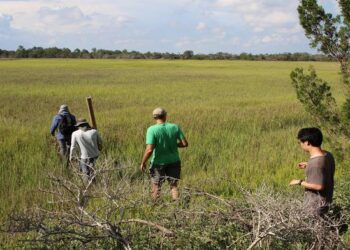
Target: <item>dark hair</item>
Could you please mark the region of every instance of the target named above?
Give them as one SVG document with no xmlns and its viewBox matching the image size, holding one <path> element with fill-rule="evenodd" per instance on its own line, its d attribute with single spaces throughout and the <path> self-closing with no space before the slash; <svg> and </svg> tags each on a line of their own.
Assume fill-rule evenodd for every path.
<svg viewBox="0 0 350 250">
<path fill-rule="evenodd" d="M 159 119 L 164 120 L 166 116 L 166 114 L 161 114 L 163 115 L 154 115 L 153 118 L 155 119 Z"/>
<path fill-rule="evenodd" d="M 84 131 L 87 131 L 92 129 L 89 124 L 84 125 L 78 127 L 80 128 Z"/>
<path fill-rule="evenodd" d="M 317 128 L 313 127 L 311 128 L 304 128 L 300 129 L 298 133 L 297 138 L 298 139 L 302 142 L 308 141 L 312 146 L 316 147 L 320 147 L 322 143 L 323 139 L 323 136 L 321 130 Z"/>
</svg>

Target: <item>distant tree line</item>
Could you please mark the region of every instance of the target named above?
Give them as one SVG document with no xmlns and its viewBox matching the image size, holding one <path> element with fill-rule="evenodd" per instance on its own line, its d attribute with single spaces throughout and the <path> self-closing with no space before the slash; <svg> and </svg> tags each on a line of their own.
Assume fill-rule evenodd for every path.
<svg viewBox="0 0 350 250">
<path fill-rule="evenodd" d="M 162 53 L 158 52 L 146 52 L 144 53 L 136 51 L 118 50 L 114 50 L 98 49 L 94 48 L 90 51 L 85 49 L 79 49 L 71 50 L 68 48 L 62 48 L 52 47 L 48 48 L 36 47 L 26 49 L 22 46 L 18 46 L 17 50 L 4 50 L 0 49 L 0 58 L 71 58 L 94 59 L 175 59 L 181 59 L 188 60 L 186 59 L 199 60 L 251 60 L 264 61 L 262 60 L 271 61 L 332 61 L 333 59 L 324 55 L 319 54 L 299 53 L 262 54 L 254 54 L 248 53 L 234 54 L 221 52 L 208 54 L 196 54 L 191 50 L 187 50 L 182 53 L 170 53 L 166 52 Z"/>
</svg>

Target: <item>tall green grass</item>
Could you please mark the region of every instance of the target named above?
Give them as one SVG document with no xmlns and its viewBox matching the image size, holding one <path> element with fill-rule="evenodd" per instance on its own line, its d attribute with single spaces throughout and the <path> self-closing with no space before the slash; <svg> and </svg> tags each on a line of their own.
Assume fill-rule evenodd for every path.
<svg viewBox="0 0 350 250">
<path fill-rule="evenodd" d="M 296 142 L 295 136 L 299 128 L 314 125 L 297 100 L 289 78 L 290 71 L 296 67 L 307 67 L 311 63 L 297 62 L 198 61 L 96 60 L 0 60 L 0 191 L 0 219 L 4 219 L 11 209 L 20 209 L 42 202 L 42 194 L 37 191 L 39 187 L 47 185 L 46 174 L 51 171 L 64 171 L 58 159 L 54 142 L 49 134 L 50 123 L 60 104 L 66 103 L 77 117 L 88 117 L 85 101 L 85 96 L 93 96 L 98 127 L 106 146 L 101 156 L 129 162 L 137 169 L 144 149 L 145 134 L 147 127 L 152 124 L 151 112 L 157 105 L 167 109 L 169 122 L 179 123 L 189 141 L 189 148 L 180 151 L 183 164 L 182 185 L 194 186 L 223 195 L 232 195 L 236 184 L 254 188 L 265 181 L 277 188 L 288 189 L 289 180 L 293 177 L 302 177 L 303 173 L 296 170 L 295 166 L 298 161 L 307 159 L 307 155 L 303 153 Z M 342 88 L 339 83 L 338 66 L 334 63 L 312 63 L 325 79 L 331 81 L 336 88 L 337 99 L 342 99 Z"/>
</svg>

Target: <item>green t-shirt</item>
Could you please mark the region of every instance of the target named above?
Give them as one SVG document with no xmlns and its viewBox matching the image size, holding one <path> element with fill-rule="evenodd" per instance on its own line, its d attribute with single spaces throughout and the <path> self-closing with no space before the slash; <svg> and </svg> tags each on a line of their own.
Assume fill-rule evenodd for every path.
<svg viewBox="0 0 350 250">
<path fill-rule="evenodd" d="M 182 140 L 186 138 L 185 137 L 182 131 L 178 125 L 170 123 L 165 123 L 161 124 L 157 124 L 152 126 L 148 128 L 146 136 L 146 144 L 150 144 L 154 145 L 154 148 L 151 160 L 152 164 L 159 165 L 164 165 L 174 163 L 180 161 L 177 144 L 178 140 Z"/>
</svg>

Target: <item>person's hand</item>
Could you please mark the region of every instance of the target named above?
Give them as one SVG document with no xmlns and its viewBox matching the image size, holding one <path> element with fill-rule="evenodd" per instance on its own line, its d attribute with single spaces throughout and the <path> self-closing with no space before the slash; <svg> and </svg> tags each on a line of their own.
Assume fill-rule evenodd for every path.
<svg viewBox="0 0 350 250">
<path fill-rule="evenodd" d="M 46 135 L 48 136 L 45 137 L 49 138 L 47 139 L 51 141 L 56 141 L 55 134 L 50 134 L 52 133 Z"/>
<path fill-rule="evenodd" d="M 301 169 L 305 169 L 307 166 L 307 162 L 301 162 L 299 163 L 298 164 L 298 168 Z"/>
<path fill-rule="evenodd" d="M 141 163 L 141 164 L 140 168 L 142 172 L 144 172 L 146 168 L 146 163 Z"/>
<path fill-rule="evenodd" d="M 296 179 L 294 179 L 288 184 L 291 185 L 300 185 L 300 180 Z"/>
<path fill-rule="evenodd" d="M 73 164 L 74 163 L 78 163 L 79 162 L 79 158 L 72 156 L 74 157 L 69 158 L 69 162 Z"/>
</svg>

